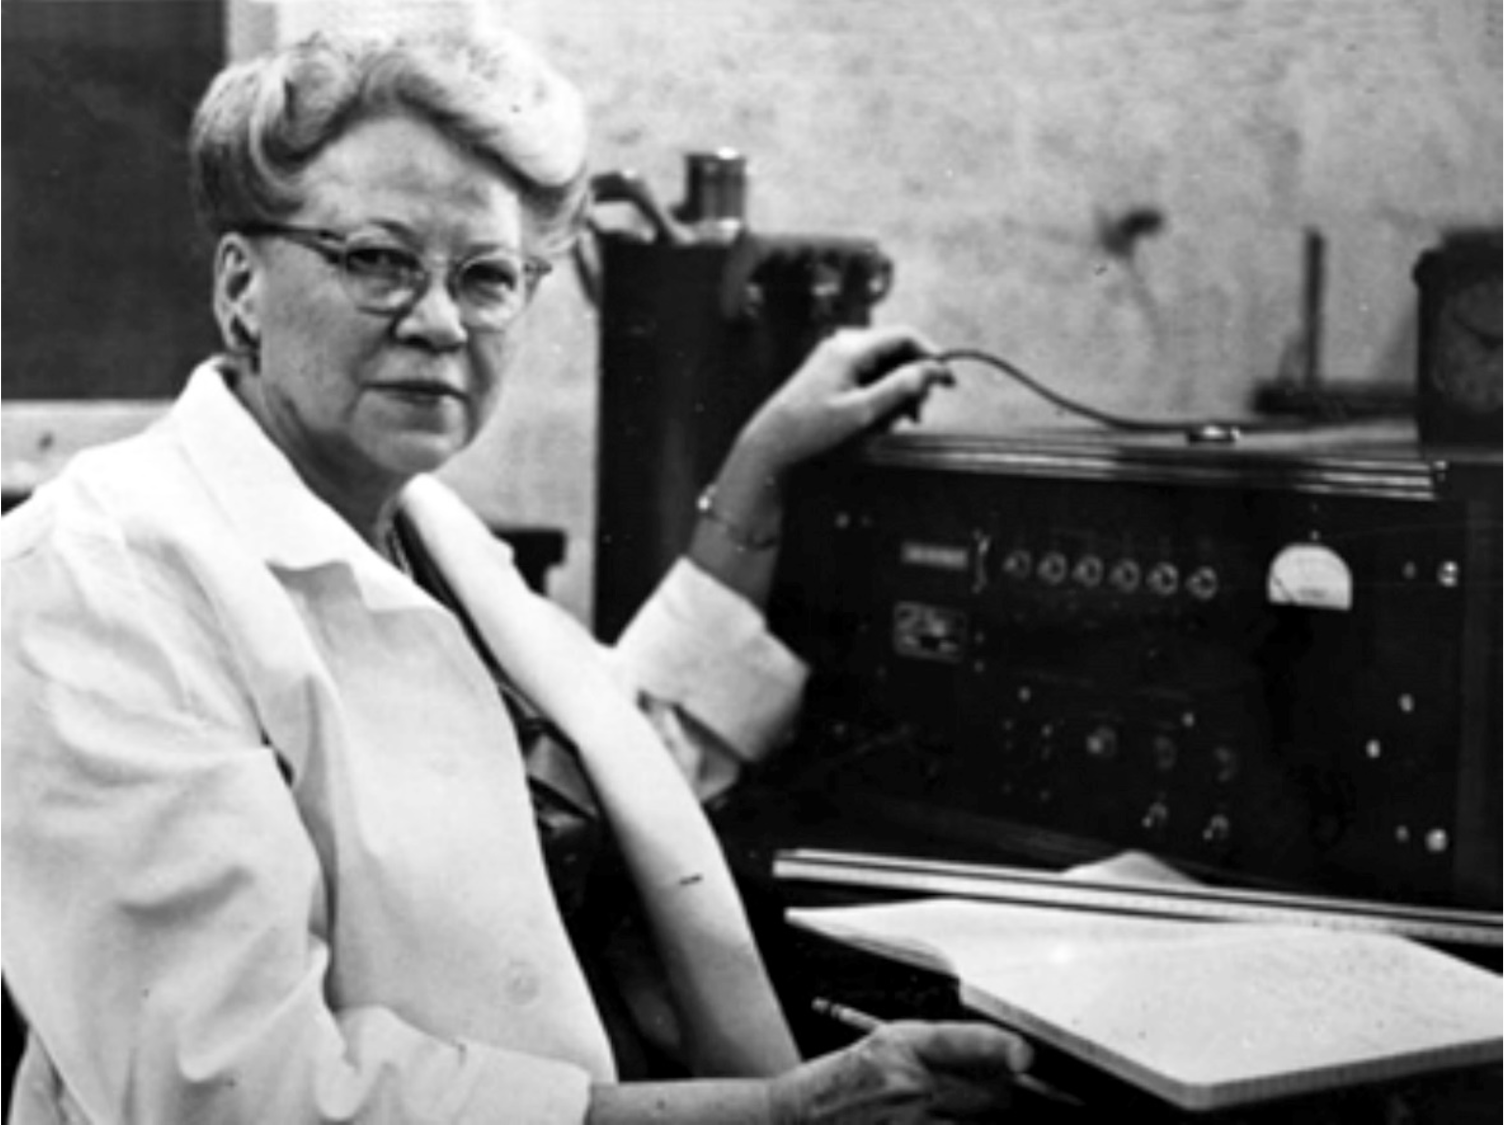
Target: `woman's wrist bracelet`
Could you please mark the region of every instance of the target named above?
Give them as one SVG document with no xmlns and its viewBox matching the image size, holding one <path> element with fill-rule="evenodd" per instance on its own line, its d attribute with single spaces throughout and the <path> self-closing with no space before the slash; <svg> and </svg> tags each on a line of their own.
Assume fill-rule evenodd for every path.
<svg viewBox="0 0 1504 1125">
<path fill-rule="evenodd" d="M 696 503 L 696 510 L 700 518 L 716 525 L 730 544 L 739 551 L 754 552 L 769 550 L 781 541 L 781 536 L 776 532 L 758 535 L 751 532 L 715 509 L 716 485 L 712 481 L 700 494 Z"/>
</svg>

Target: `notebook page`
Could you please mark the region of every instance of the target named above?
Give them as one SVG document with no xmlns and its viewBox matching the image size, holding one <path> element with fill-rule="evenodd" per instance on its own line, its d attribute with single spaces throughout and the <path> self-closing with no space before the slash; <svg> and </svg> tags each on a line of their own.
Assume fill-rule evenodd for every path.
<svg viewBox="0 0 1504 1125">
<path fill-rule="evenodd" d="M 931 964 L 944 960 L 961 980 L 963 997 L 975 1008 L 1186 1108 L 1204 1109 L 1502 1057 L 1504 994 L 1497 976 L 1415 943 L 1389 936 L 1339 933 L 1300 927 L 1175 922 L 954 900 L 923 901 L 798 912 L 800 921 L 837 937 L 858 930 L 867 943 L 886 943 L 892 955 L 924 947 Z"/>
</svg>

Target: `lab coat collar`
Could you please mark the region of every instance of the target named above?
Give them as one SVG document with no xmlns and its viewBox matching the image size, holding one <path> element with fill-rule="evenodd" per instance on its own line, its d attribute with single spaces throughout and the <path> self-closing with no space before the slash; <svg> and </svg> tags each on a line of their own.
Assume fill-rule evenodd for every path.
<svg viewBox="0 0 1504 1125">
<path fill-rule="evenodd" d="M 430 603 L 428 596 L 380 558 L 336 512 L 308 488 L 284 454 L 274 444 L 229 388 L 234 375 L 221 360 L 209 360 L 194 369 L 170 416 L 190 457 L 219 505 L 246 543 L 275 568 L 297 572 L 341 565 L 352 573 L 368 605 L 374 609 L 405 607 Z"/>
<path fill-rule="evenodd" d="M 797 1062 L 732 876 L 709 822 L 651 725 L 614 680 L 598 646 L 581 625 L 526 589 L 515 569 L 502 565 L 507 554 L 450 491 L 422 479 L 413 481 L 404 498 L 406 510 L 494 657 L 528 696 L 570 736 L 612 826 L 614 836 L 641 896 L 686 1034 L 699 1061 L 719 1073 L 775 1073 Z"/>
</svg>

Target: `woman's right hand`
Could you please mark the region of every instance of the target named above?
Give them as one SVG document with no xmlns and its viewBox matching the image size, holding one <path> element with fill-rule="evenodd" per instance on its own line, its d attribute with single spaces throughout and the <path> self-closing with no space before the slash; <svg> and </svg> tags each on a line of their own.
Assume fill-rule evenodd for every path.
<svg viewBox="0 0 1504 1125">
<path fill-rule="evenodd" d="M 1022 1038 L 988 1024 L 899 1022 L 883 1026 L 849 1047 L 807 1062 L 773 1081 L 774 1120 L 781 1125 L 888 1125 L 992 1118 L 1010 1105 L 1014 1076 L 1028 1069 L 1033 1051 Z"/>
</svg>

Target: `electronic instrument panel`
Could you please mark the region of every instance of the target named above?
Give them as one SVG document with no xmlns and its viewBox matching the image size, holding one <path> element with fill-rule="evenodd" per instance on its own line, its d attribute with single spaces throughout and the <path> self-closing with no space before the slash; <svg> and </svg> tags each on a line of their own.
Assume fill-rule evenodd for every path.
<svg viewBox="0 0 1504 1125">
<path fill-rule="evenodd" d="M 815 669 L 798 747 L 783 755 L 779 785 L 822 795 L 868 847 L 891 833 L 936 855 L 1063 864 L 1131 847 L 1156 852 L 1205 877 L 1387 899 L 1497 908 L 1499 901 L 1499 521 L 1497 457 L 1480 465 L 1420 454 L 1411 438 L 1369 430 L 1250 439 L 1222 448 L 1189 447 L 1169 439 L 1117 440 L 1061 433 L 998 440 L 893 435 L 810 470 L 790 492 L 791 518 L 772 608 L 773 625 Z"/>
</svg>

